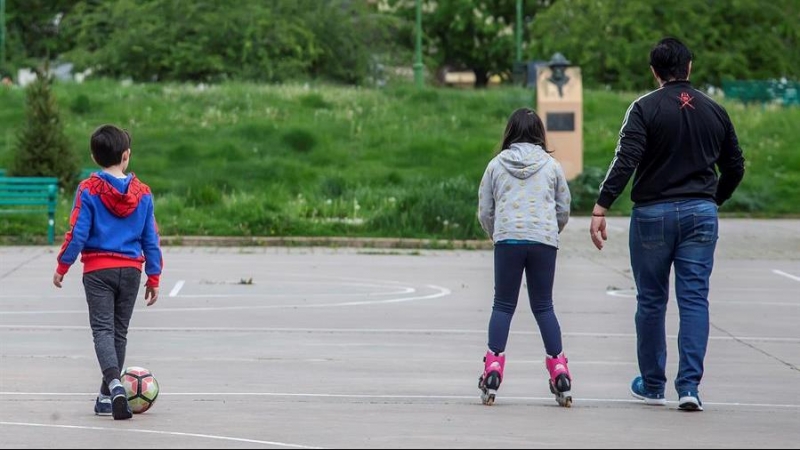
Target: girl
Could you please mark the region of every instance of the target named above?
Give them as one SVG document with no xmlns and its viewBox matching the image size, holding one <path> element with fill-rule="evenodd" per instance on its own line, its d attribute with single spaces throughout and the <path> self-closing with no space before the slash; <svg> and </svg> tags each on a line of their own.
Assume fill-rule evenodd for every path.
<svg viewBox="0 0 800 450">
<path fill-rule="evenodd" d="M 547 355 L 546 365 L 550 375 L 550 388 L 560 406 L 571 406 L 571 378 L 563 352 L 560 326 L 553 309 L 552 295 L 559 235 L 568 222 L 570 211 L 570 193 L 562 168 L 546 149 L 545 130 L 542 121 L 532 109 L 522 108 L 513 113 L 506 128 L 501 153 L 490 162 L 481 183 L 479 198 L 479 219 L 483 228 L 495 242 L 495 294 L 493 311 L 489 326 L 489 349 L 485 358 L 485 369 L 479 383 L 484 404 L 492 405 L 503 378 L 505 351 L 512 319 L 517 305 L 523 270 L 526 274 L 531 307 L 543 338 Z"/>
</svg>

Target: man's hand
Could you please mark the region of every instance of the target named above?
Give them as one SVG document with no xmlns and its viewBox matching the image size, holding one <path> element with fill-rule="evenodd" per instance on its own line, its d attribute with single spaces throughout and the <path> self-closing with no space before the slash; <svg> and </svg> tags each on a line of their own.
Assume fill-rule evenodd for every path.
<svg viewBox="0 0 800 450">
<path fill-rule="evenodd" d="M 608 240 L 607 231 L 606 215 L 607 209 L 595 204 L 595 206 L 592 215 L 590 230 L 591 239 L 598 250 L 602 250 L 604 246 L 604 241 Z"/>
<path fill-rule="evenodd" d="M 156 303 L 159 297 L 159 287 L 146 287 L 145 299 L 147 302 L 147 307 L 151 306 Z"/>
<path fill-rule="evenodd" d="M 55 273 L 53 277 L 53 282 L 54 286 L 58 288 L 62 288 L 62 284 L 64 279 L 64 276 L 57 273 Z"/>
</svg>

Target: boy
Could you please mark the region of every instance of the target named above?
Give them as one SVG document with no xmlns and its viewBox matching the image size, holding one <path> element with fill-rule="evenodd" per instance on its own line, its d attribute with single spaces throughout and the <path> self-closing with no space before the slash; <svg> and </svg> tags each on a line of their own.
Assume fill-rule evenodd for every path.
<svg viewBox="0 0 800 450">
<path fill-rule="evenodd" d="M 104 416 L 113 415 L 114 420 L 123 420 L 132 418 L 125 390 L 120 381 L 126 350 L 128 328 L 138 294 L 143 262 L 147 276 L 145 300 L 150 307 L 158 300 L 162 259 L 151 191 L 132 174 L 126 174 L 130 159 L 130 135 L 125 131 L 110 124 L 96 129 L 91 138 L 92 159 L 103 169 L 80 183 L 70 221 L 71 229 L 65 236 L 65 241 L 58 256 L 58 265 L 53 280 L 55 286 L 61 288 L 64 277 L 81 253 L 84 266 L 84 283 L 96 353 L 103 375 L 103 381 L 95 406 L 95 414 Z"/>
</svg>

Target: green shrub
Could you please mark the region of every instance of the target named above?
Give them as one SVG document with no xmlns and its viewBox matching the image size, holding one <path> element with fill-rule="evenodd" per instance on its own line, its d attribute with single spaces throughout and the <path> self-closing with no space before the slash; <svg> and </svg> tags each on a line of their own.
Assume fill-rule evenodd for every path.
<svg viewBox="0 0 800 450">
<path fill-rule="evenodd" d="M 70 105 L 70 109 L 73 113 L 81 115 L 91 112 L 91 102 L 88 96 L 84 94 L 80 94 L 72 100 Z"/>
<path fill-rule="evenodd" d="M 222 194 L 219 189 L 212 186 L 203 185 L 188 189 L 186 196 L 186 205 L 191 207 L 200 208 L 214 206 L 220 204 L 222 201 Z"/>
<path fill-rule="evenodd" d="M 591 212 L 599 196 L 599 187 L 605 178 L 606 172 L 600 168 L 594 167 L 585 167 L 583 173 L 569 183 L 570 191 L 572 198 L 571 211 L 575 214 L 587 214 Z"/>
<path fill-rule="evenodd" d="M 302 106 L 312 109 L 330 109 L 332 106 L 332 104 L 325 100 L 321 94 L 317 93 L 312 93 L 300 97 L 299 101 Z"/>
<path fill-rule="evenodd" d="M 317 139 L 313 133 L 304 129 L 299 128 L 295 128 L 284 133 L 282 138 L 284 143 L 297 153 L 309 153 L 317 146 Z"/>
<path fill-rule="evenodd" d="M 386 234 L 405 237 L 417 237 L 430 235 L 453 239 L 465 239 L 474 238 L 481 235 L 476 217 L 477 205 L 477 185 L 463 177 L 459 177 L 440 182 L 420 181 L 407 188 L 396 201 L 391 202 L 369 222 L 369 226 Z"/>
</svg>

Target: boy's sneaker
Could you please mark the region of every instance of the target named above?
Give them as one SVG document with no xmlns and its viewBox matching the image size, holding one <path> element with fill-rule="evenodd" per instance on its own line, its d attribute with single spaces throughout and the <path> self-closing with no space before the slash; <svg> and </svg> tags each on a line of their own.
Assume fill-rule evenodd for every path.
<svg viewBox="0 0 800 450">
<path fill-rule="evenodd" d="M 679 409 L 683 411 L 696 412 L 703 411 L 703 406 L 698 393 L 694 391 L 685 391 L 679 394 Z"/>
<path fill-rule="evenodd" d="M 114 420 L 124 420 L 131 419 L 133 415 L 128 403 L 127 394 L 123 386 L 119 382 L 117 381 L 110 386 L 112 403 L 112 413 Z"/>
<path fill-rule="evenodd" d="M 112 405 L 111 396 L 107 396 L 99 394 L 96 400 L 94 410 L 96 415 L 101 416 L 112 416 Z"/>
<path fill-rule="evenodd" d="M 633 380 L 630 391 L 633 397 L 644 401 L 645 404 L 653 406 L 666 406 L 666 400 L 663 393 L 650 392 L 646 389 L 643 378 L 640 376 Z"/>
</svg>

